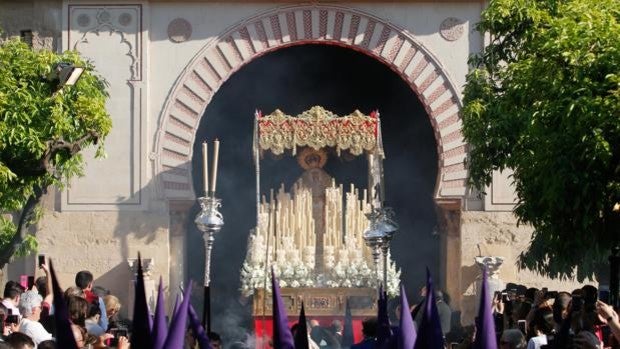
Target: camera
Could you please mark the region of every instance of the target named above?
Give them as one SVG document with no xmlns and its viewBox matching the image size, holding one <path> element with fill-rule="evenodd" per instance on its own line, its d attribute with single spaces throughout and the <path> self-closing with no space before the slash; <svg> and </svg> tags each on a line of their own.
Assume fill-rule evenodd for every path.
<svg viewBox="0 0 620 349">
<path fill-rule="evenodd" d="M 128 337 L 128 333 L 127 329 L 123 328 L 113 328 L 108 332 L 114 336 L 115 337 L 111 339 L 109 346 L 114 346 L 118 345 L 119 338 L 122 337 Z"/>
</svg>

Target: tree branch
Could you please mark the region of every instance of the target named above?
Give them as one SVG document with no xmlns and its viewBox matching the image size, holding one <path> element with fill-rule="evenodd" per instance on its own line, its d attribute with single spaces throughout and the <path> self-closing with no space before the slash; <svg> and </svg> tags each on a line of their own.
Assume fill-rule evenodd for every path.
<svg viewBox="0 0 620 349">
<path fill-rule="evenodd" d="M 81 151 L 83 144 L 93 138 L 95 145 L 98 141 L 100 135 L 94 131 L 88 131 L 86 135 L 77 140 L 73 142 L 68 142 L 62 139 L 58 140 L 50 141 L 46 142 L 47 146 L 48 146 L 42 157 L 40 165 L 40 169 L 46 172 L 51 172 L 51 161 L 54 155 L 60 151 L 64 150 L 68 152 L 71 157 Z"/>
<path fill-rule="evenodd" d="M 78 153 L 86 142 L 92 140 L 97 144 L 100 137 L 99 133 L 92 131 L 88 131 L 85 135 L 77 140 L 72 142 L 68 142 L 63 139 L 46 141 L 46 149 L 41 158 L 26 164 L 19 159 L 11 158 L 9 153 L 1 155 L 7 155 L 7 158 L 0 158 L 1 161 L 14 173 L 20 177 L 27 176 L 31 177 L 41 176 L 53 172 L 52 160 L 57 153 L 61 151 L 66 151 L 71 156 L 72 156 Z"/>
<path fill-rule="evenodd" d="M 47 148 L 39 162 L 37 167 L 14 172 L 23 175 L 25 172 L 31 175 L 40 176 L 46 174 L 53 174 L 52 158 L 60 151 L 67 151 L 70 156 L 76 155 L 87 141 L 94 140 L 95 145 L 98 141 L 100 135 L 94 131 L 88 131 L 86 135 L 73 142 L 68 142 L 62 139 L 46 142 Z M 14 254 L 20 247 L 26 236 L 28 227 L 35 208 L 40 202 L 42 197 L 47 191 L 47 184 L 44 188 L 38 185 L 34 187 L 34 192 L 28 199 L 22 210 L 15 234 L 8 246 L 0 251 L 0 269 L 4 267 L 10 260 Z"/>
</svg>

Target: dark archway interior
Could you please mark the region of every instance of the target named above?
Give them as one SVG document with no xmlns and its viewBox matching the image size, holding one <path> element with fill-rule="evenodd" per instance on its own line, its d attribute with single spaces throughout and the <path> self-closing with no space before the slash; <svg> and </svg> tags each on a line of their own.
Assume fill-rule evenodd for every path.
<svg viewBox="0 0 620 349">
<path fill-rule="evenodd" d="M 414 296 L 425 281 L 425 265 L 439 279 L 439 240 L 432 234 L 437 221 L 434 207 L 433 194 L 437 173 L 437 156 L 435 139 L 427 114 L 416 95 L 399 76 L 377 60 L 355 51 L 337 46 L 315 45 L 305 45 L 281 49 L 256 59 L 231 76 L 218 91 L 207 108 L 198 130 L 193 157 L 194 186 L 198 192 L 202 192 L 201 173 L 202 163 L 200 143 L 205 139 L 212 140 L 217 137 L 222 141 L 217 195 L 224 200 L 222 210 L 226 224 L 216 238 L 212 259 L 212 287 L 213 329 L 229 337 L 242 337 L 246 331 L 251 331 L 250 305 L 239 299 L 239 271 L 246 253 L 246 242 L 249 231 L 255 224 L 255 173 L 252 158 L 253 116 L 256 108 L 268 114 L 278 108 L 290 115 L 295 115 L 315 105 L 320 105 L 340 115 L 345 115 L 357 109 L 367 114 L 376 109 L 381 112 L 384 145 L 387 158 L 385 162 L 386 195 L 389 205 L 394 208 L 401 228 L 393 240 L 392 255 L 402 270 L 402 279 L 413 302 L 418 298 Z M 287 187 L 302 173 L 294 158 L 284 157 L 278 161 L 268 157 L 262 163 L 262 188 L 264 193 L 284 182 Z M 324 168 L 341 183 L 355 182 L 358 187 L 366 184 L 366 163 L 360 158 L 348 162 L 332 157 Z M 202 282 L 204 250 L 202 240 L 193 223 L 189 222 L 187 263 L 190 278 Z M 201 293 L 195 292 L 196 302 L 200 304 Z"/>
</svg>

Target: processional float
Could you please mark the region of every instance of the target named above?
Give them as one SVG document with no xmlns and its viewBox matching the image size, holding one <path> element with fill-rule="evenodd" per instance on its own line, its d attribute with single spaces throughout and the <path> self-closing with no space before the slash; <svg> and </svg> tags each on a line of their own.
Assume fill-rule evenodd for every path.
<svg viewBox="0 0 620 349">
<path fill-rule="evenodd" d="M 389 255 L 389 241 L 397 226 L 393 221 L 391 211 L 383 206 L 384 191 L 383 168 L 384 155 L 379 115 L 376 111 L 367 116 L 357 110 L 349 115 L 340 117 L 316 105 L 296 117 L 285 114 L 279 110 L 264 116 L 257 112 L 255 118 L 253 152 L 256 170 L 256 203 L 257 209 L 256 226 L 249 235 L 247 255 L 241 271 L 241 291 L 246 296 L 253 296 L 256 335 L 260 335 L 260 327 L 265 328 L 264 316 L 271 314 L 269 277 L 272 269 L 278 277 L 289 315 L 296 315 L 303 300 L 308 316 L 342 316 L 347 298 L 354 316 L 361 317 L 375 315 L 376 288 L 381 282 L 389 293 L 397 294 L 400 273 Z M 283 183 L 277 190 L 271 189 L 269 195 L 261 195 L 261 159 L 268 151 L 276 155 L 289 154 L 296 157 L 298 163 L 304 170 L 299 179 L 287 189 Z M 357 188 L 352 184 L 346 185 L 329 175 L 323 168 L 329 156 L 343 156 L 347 154 L 366 157 L 368 164 L 368 173 L 360 174 L 368 179 L 367 188 Z"/>
</svg>

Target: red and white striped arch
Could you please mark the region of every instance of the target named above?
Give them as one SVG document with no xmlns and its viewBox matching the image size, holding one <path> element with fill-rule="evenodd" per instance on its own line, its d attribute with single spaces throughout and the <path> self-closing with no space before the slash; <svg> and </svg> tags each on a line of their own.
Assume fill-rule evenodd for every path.
<svg viewBox="0 0 620 349">
<path fill-rule="evenodd" d="M 223 83 L 240 68 L 257 57 L 288 46 L 307 44 L 323 44 L 343 46 L 366 54 L 385 64 L 404 79 L 417 94 L 428 113 L 436 138 L 439 170 L 435 193 L 436 199 L 465 196 L 468 173 L 464 161 L 467 154 L 467 145 L 461 132 L 460 101 L 457 91 L 438 59 L 420 44 L 412 34 L 370 14 L 349 8 L 330 5 L 313 5 L 282 7 L 261 14 L 243 21 L 207 44 L 188 65 L 174 87 L 162 111 L 155 146 L 155 172 L 161 176 L 161 185 L 166 199 L 193 199 L 191 157 L 196 132 L 207 105 Z"/>
</svg>

